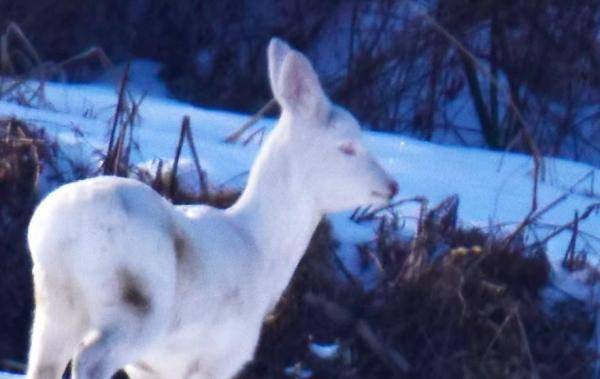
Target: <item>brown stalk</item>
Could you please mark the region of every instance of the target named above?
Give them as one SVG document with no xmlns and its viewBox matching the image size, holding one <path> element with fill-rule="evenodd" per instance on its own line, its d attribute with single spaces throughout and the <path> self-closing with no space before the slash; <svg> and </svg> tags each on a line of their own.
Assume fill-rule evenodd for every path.
<svg viewBox="0 0 600 379">
<path fill-rule="evenodd" d="M 427 263 L 427 243 L 429 236 L 429 229 L 427 220 L 428 210 L 428 202 L 425 198 L 421 203 L 417 231 L 416 235 L 413 239 L 411 250 L 402 268 L 401 277 L 409 280 L 418 277 L 423 270 Z"/>
<path fill-rule="evenodd" d="M 189 126 L 190 122 L 190 119 L 188 115 L 184 116 L 180 130 L 180 133 L 176 149 L 173 165 L 171 171 L 171 176 L 169 186 L 169 197 L 172 198 L 175 196 L 177 184 L 177 174 L 179 162 L 185 136 L 185 132 Z"/>
<path fill-rule="evenodd" d="M 209 191 L 208 185 L 205 172 L 202 168 L 199 162 L 199 158 L 197 154 L 191 129 L 191 128 L 188 124 L 187 131 L 187 138 L 190 149 L 193 157 L 193 161 L 195 166 L 199 181 L 200 187 L 202 194 L 208 195 Z"/>
<path fill-rule="evenodd" d="M 559 227 L 553 232 L 540 241 L 538 242 L 543 245 L 559 234 L 566 230 L 575 228 L 575 224 L 578 224 L 590 217 L 594 212 L 600 211 L 600 203 L 595 203 L 590 205 L 589 205 L 581 215 L 576 215 L 575 219 L 569 223 L 566 224 Z"/>
<path fill-rule="evenodd" d="M 508 106 L 513 111 L 521 126 L 523 139 L 530 151 L 534 163 L 533 186 L 530 215 L 536 212 L 538 204 L 538 191 L 540 174 L 540 170 L 543 164 L 542 156 L 531 134 L 527 121 L 517 106 L 512 93 L 508 90 Z M 469 60 L 474 66 L 488 78 L 491 84 L 499 90 L 502 88 L 497 78 L 485 68 L 469 50 L 453 35 L 445 28 L 419 4 L 413 0 L 411 0 L 415 10 L 424 18 L 440 33 L 451 43 L 458 48 L 464 58 Z"/>
<path fill-rule="evenodd" d="M 369 324 L 364 320 L 355 318 L 351 312 L 345 309 L 336 303 L 326 299 L 323 297 L 310 292 L 306 292 L 303 297 L 307 304 L 323 311 L 328 318 L 341 325 L 352 325 L 355 332 L 363 341 L 381 362 L 398 375 L 404 374 L 409 371 L 411 367 L 406 358 L 398 352 L 390 348 L 382 341 L 377 336 Z"/>
<path fill-rule="evenodd" d="M 567 250 L 563 258 L 562 266 L 566 268 L 572 270 L 576 268 L 576 251 L 577 241 L 579 226 L 579 218 L 578 213 L 576 210 L 573 222 L 572 233 Z"/>
<path fill-rule="evenodd" d="M 531 349 L 525 327 L 521 318 L 518 312 L 515 312 L 514 315 L 518 325 L 520 334 L 523 342 L 529 363 L 530 368 L 531 372 L 531 379 L 539 379 L 539 375 L 538 370 L 532 355 Z"/>
<path fill-rule="evenodd" d="M 416 196 L 416 197 L 398 200 L 389 204 L 374 209 L 370 206 L 365 207 L 363 208 L 359 207 L 355 209 L 350 217 L 351 220 L 358 223 L 366 221 L 370 221 L 374 219 L 383 212 L 395 209 L 396 208 L 407 203 L 412 203 L 414 202 L 422 204 L 427 198 L 420 196 Z"/>
<path fill-rule="evenodd" d="M 208 195 L 209 191 L 206 175 L 199 162 L 199 158 L 195 146 L 191 129 L 189 116 L 185 115 L 183 119 L 173 165 L 170 185 L 169 194 L 172 198 L 176 195 L 177 176 L 178 166 L 184 141 L 186 139 L 192 154 L 193 160 L 198 177 L 200 188 L 202 194 Z"/>
<path fill-rule="evenodd" d="M 276 104 L 275 99 L 271 99 L 255 114 L 252 117 L 252 118 L 245 123 L 237 130 L 233 133 L 226 137 L 224 141 L 227 143 L 233 143 L 237 142 L 246 131 L 263 118 L 266 113 L 273 109 Z"/>
<path fill-rule="evenodd" d="M 116 174 L 115 164 L 116 153 L 115 155 L 114 149 L 115 137 L 119 122 L 122 116 L 122 112 L 124 112 L 126 99 L 125 98 L 127 84 L 129 79 L 130 67 L 130 60 L 126 64 L 124 73 L 119 85 L 118 100 L 113 118 L 107 151 L 105 159 L 103 163 L 103 173 L 106 175 L 111 174 Z"/>
<path fill-rule="evenodd" d="M 521 234 L 524 229 L 529 225 L 536 221 L 542 216 L 549 211 L 568 198 L 580 184 L 588 178 L 589 173 L 581 178 L 575 183 L 563 194 L 538 211 L 532 208 L 526 217 L 525 217 L 517 227 L 505 240 L 504 246 L 506 247 L 512 243 L 517 236 Z"/>
</svg>

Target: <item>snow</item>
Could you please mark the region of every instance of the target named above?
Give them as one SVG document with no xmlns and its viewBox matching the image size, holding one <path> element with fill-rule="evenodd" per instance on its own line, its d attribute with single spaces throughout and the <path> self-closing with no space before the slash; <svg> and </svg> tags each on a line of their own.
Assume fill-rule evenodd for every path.
<svg viewBox="0 0 600 379">
<path fill-rule="evenodd" d="M 302 364 L 298 363 L 293 366 L 292 366 L 285 368 L 284 372 L 288 377 L 292 377 L 298 379 L 309 379 L 313 377 L 313 373 L 310 369 L 304 368 L 303 368 Z"/>
<path fill-rule="evenodd" d="M 533 162 L 525 155 L 495 152 L 474 148 L 438 145 L 416 140 L 406 136 L 372 132 L 364 132 L 366 144 L 386 168 L 400 183 L 400 197 L 426 196 L 432 206 L 453 194 L 458 194 L 460 199 L 459 218 L 464 225 L 484 227 L 501 223 L 513 227 L 526 216 L 531 207 L 532 178 Z M 241 187 L 259 147 L 257 142 L 246 145 L 223 143 L 224 138 L 245 122 L 250 116 L 231 112 L 207 110 L 171 99 L 163 92 L 156 90 L 157 95 L 148 95 L 140 107 L 141 122 L 134 133 L 141 149 L 133 154 L 133 160 L 146 168 L 155 169 L 158 159 L 168 160 L 173 157 L 183 115 L 189 115 L 201 164 L 208 173 L 209 180 L 214 187 L 223 184 Z M 36 109 L 0 101 L 0 115 L 12 115 L 35 122 L 61 141 L 70 153 L 82 158 L 105 149 L 109 118 L 113 115 L 116 102 L 116 91 L 103 79 L 100 83 L 91 85 L 47 83 L 46 96 L 54 109 Z M 545 158 L 545 178 L 538 189 L 539 209 L 561 196 L 577 181 L 588 176 L 568 197 L 545 215 L 540 221 L 552 225 L 562 225 L 572 220 L 576 210 L 582 211 L 592 203 L 600 201 L 600 178 L 600 171 L 588 165 L 558 159 Z M 332 216 L 335 229 L 345 250 L 350 250 L 356 243 L 368 241 L 372 236 L 371 225 L 358 225 L 348 220 L 348 213 Z M 135 99 L 148 87 L 157 88 L 159 84 L 149 79 L 158 69 L 149 63 L 133 61 L 132 68 L 142 67 L 144 75 L 132 75 L 132 92 Z M 551 261 L 559 262 L 571 236 L 566 232 L 549 242 Z M 180 171 L 189 188 L 197 188 L 198 184 L 191 161 L 184 157 Z M 580 225 L 581 231 L 595 235 L 600 234 L 600 217 L 594 215 Z M 400 214 L 407 217 L 406 233 L 414 229 L 412 218 L 417 216 L 418 208 L 417 204 L 400 207 Z M 590 258 L 598 262 L 600 247 L 598 240 L 588 239 L 586 247 L 593 252 Z M 256 127 L 273 128 L 274 120 L 264 118 Z"/>
<path fill-rule="evenodd" d="M 314 342 L 309 345 L 309 350 L 316 356 L 322 359 L 333 359 L 338 355 L 340 347 L 337 343 L 331 344 L 319 344 Z"/>
<path fill-rule="evenodd" d="M 128 88 L 131 92 L 146 93 L 151 96 L 158 97 L 169 97 L 169 92 L 165 84 L 158 79 L 162 68 L 160 63 L 154 61 L 143 59 L 131 60 L 130 67 L 129 80 L 130 84 Z M 96 82 L 96 84 L 112 89 L 118 87 L 123 75 L 125 68 L 125 63 L 111 68 L 104 73 Z"/>
<path fill-rule="evenodd" d="M 531 203 L 533 162 L 525 155 L 486 151 L 481 149 L 438 145 L 420 141 L 405 136 L 371 132 L 364 132 L 368 147 L 400 184 L 400 198 L 425 196 L 433 206 L 450 195 L 458 194 L 460 199 L 459 218 L 463 225 L 485 227 L 502 224 L 510 228 L 516 226 L 530 211 Z M 141 120 L 134 133 L 141 149 L 133 153 L 132 160 L 143 167 L 154 168 L 158 159 L 171 159 L 174 155 L 182 117 L 189 115 L 201 164 L 206 171 L 212 186 L 223 185 L 241 187 L 259 147 L 257 142 L 246 145 L 223 143 L 224 138 L 248 120 L 248 115 L 203 109 L 168 98 L 168 92 L 156 78 L 158 68 L 150 63 L 135 61 L 133 70 L 141 69 L 142 75 L 132 74 L 132 95 L 138 99 L 146 90 L 149 94 L 140 107 Z M 0 101 L 0 116 L 14 116 L 34 122 L 60 141 L 72 156 L 98 160 L 96 152 L 105 150 L 109 121 L 116 103 L 114 72 L 93 85 L 46 83 L 46 96 L 52 107 L 38 109 Z M 580 179 L 588 178 L 572 190 L 569 196 L 541 218 L 540 222 L 560 226 L 571 221 L 575 211 L 582 212 L 589 205 L 600 201 L 600 171 L 588 165 L 557 159 L 545 158 L 544 163 L 545 176 L 539 187 L 538 200 L 540 209 L 561 196 Z M 349 212 L 331 216 L 335 232 L 341 243 L 340 253 L 351 271 L 359 271 L 355 245 L 373 238 L 373 225 L 355 223 L 349 220 Z M 562 271 L 559 264 L 571 236 L 565 232 L 550 241 L 548 250 L 556 271 L 555 282 L 562 289 L 579 297 L 585 297 L 588 290 L 581 285 L 581 281 Z M 600 262 L 600 239 L 581 238 L 577 249 L 586 248 L 590 253 L 589 258 L 595 263 Z M 398 209 L 400 216 L 406 216 L 405 233 L 410 234 L 415 228 L 414 219 L 418 214 L 418 206 L 409 204 Z M 197 188 L 198 183 L 190 160 L 183 159 L 180 171 L 190 188 Z M 600 217 L 596 214 L 579 225 L 581 232 L 600 236 Z M 273 128 L 274 120 L 264 118 L 256 127 Z M 366 281 L 373 281 L 375 272 L 363 274 Z M 542 236 L 551 229 L 541 229 L 537 232 Z"/>
</svg>

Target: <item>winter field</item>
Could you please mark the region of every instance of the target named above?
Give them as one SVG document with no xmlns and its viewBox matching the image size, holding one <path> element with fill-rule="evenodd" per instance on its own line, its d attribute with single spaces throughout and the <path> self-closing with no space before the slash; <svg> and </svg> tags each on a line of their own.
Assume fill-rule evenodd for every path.
<svg viewBox="0 0 600 379">
<path fill-rule="evenodd" d="M 532 205 L 533 177 L 533 159 L 524 155 L 428 143 L 404 136 L 365 131 L 364 135 L 369 148 L 400 185 L 398 205 L 391 209 L 404 225 L 402 231 L 407 237 L 415 233 L 420 210 L 419 203 L 401 201 L 424 196 L 432 206 L 455 194 L 459 197 L 458 218 L 460 225 L 510 233 L 527 217 Z M 206 172 L 211 188 L 243 188 L 246 175 L 260 146 L 261 131 L 243 143 L 227 144 L 223 140 L 248 120 L 250 115 L 198 108 L 172 99 L 156 77 L 156 65 L 150 62 L 137 61 L 133 63 L 130 90 L 133 99 L 139 99 L 147 93 L 139 108 L 139 119 L 132 134 L 138 148 L 131 153 L 133 163 L 154 173 L 160 159 L 168 166 L 173 157 L 183 115 L 189 116 L 200 163 Z M 117 84 L 121 74 L 118 70 L 93 85 L 45 83 L 45 103 L 24 106 L 11 101 L 0 101 L 0 117 L 15 117 L 44 128 L 48 136 L 57 140 L 69 159 L 88 163 L 96 168 L 105 150 L 110 121 L 115 111 Z M 528 228 L 527 241 L 544 240 L 559 228 L 572 222 L 576 213 L 584 214 L 587 209 L 600 201 L 600 170 L 588 165 L 558 159 L 544 158 L 537 196 L 538 211 L 542 211 L 534 226 Z M 561 263 L 570 244 L 575 243 L 574 251 L 586 250 L 589 264 L 597 268 L 600 261 L 600 215 L 596 211 L 578 224 L 579 237 L 574 243 L 570 227 L 547 240 L 547 250 L 553 269 L 552 279 L 555 289 L 581 299 L 588 299 L 597 287 L 585 284 L 582 272 L 572 274 L 564 270 Z M 376 278 L 376 271 L 361 271 L 357 246 L 374 238 L 375 224 L 370 222 L 358 223 L 351 219 L 351 213 L 331 215 L 334 236 L 340 243 L 338 254 L 349 270 L 362 279 L 367 288 Z M 184 150 L 179 172 L 180 180 L 191 191 L 198 191 L 199 185 L 189 153 Z M 261 128 L 267 131 L 274 126 L 274 119 L 262 119 L 245 136 Z M 55 185 L 49 177 L 43 175 L 42 192 L 49 192 Z M 8 374 L 0 374 L 0 378 L 19 378 Z M 556 291 L 548 290 L 549 296 Z"/>
<path fill-rule="evenodd" d="M 533 160 L 526 155 L 496 152 L 480 149 L 431 144 L 403 136 L 365 131 L 364 135 L 369 148 L 401 185 L 398 198 L 426 197 L 432 205 L 455 193 L 460 197 L 459 219 L 465 224 L 482 227 L 504 225 L 509 229 L 523 220 L 531 209 Z M 133 134 L 139 148 L 133 155 L 133 161 L 142 167 L 153 168 L 160 158 L 167 162 L 172 159 L 179 134 L 182 116 L 190 116 L 195 143 L 201 163 L 213 186 L 243 187 L 245 176 L 259 148 L 260 135 L 245 144 L 226 144 L 223 140 L 248 120 L 248 115 L 199 108 L 169 98 L 168 93 L 156 77 L 158 69 L 153 62 L 139 61 L 133 63 L 130 90 L 135 99 L 147 93 L 139 108 L 140 120 Z M 0 115 L 14 116 L 43 126 L 49 134 L 57 139 L 71 158 L 97 162 L 100 158 L 97 153 L 105 151 L 110 117 L 113 117 L 120 70 L 116 70 L 97 83 L 89 85 L 46 83 L 45 88 L 47 105 L 33 108 L 9 102 L 0 102 Z M 540 218 L 539 223 L 556 226 L 565 224 L 572 220 L 575 211 L 582 212 L 600 199 L 600 170 L 588 165 L 559 159 L 546 158 L 538 195 L 539 210 L 568 193 L 565 199 Z M 335 215 L 337 233 L 344 242 L 353 243 L 369 237 L 368 230 L 356 229 L 344 222 L 349 214 Z M 569 232 L 551 240 L 549 249 L 553 263 L 560 261 L 570 238 Z M 199 186 L 190 160 L 185 160 L 181 178 L 193 190 Z M 581 246 L 589 249 L 592 261 L 600 260 L 600 245 L 598 239 L 590 238 Z M 592 217 L 579 227 L 584 232 L 594 236 L 600 228 L 600 217 Z M 414 224 L 409 221 L 417 216 L 418 208 L 409 206 L 401 209 L 407 220 L 407 232 L 413 230 Z M 264 127 L 267 131 L 274 126 L 274 119 L 263 119 L 254 126 L 254 130 Z M 49 183 L 44 192 L 49 191 L 53 186 Z M 543 228 L 538 238 L 544 238 Z"/>
</svg>

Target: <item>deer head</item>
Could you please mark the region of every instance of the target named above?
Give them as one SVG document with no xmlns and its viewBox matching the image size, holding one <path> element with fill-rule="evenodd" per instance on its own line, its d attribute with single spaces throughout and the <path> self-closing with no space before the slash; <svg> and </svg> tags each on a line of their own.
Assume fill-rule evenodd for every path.
<svg viewBox="0 0 600 379">
<path fill-rule="evenodd" d="M 316 72 L 307 58 L 301 53 L 291 48 L 283 41 L 273 38 L 268 46 L 268 66 L 271 89 L 282 110 L 277 128 L 282 140 L 287 140 L 290 164 L 306 186 L 306 191 L 311 191 L 317 208 L 323 212 L 333 212 L 370 204 L 375 205 L 385 204 L 398 192 L 398 185 L 385 171 L 367 150 L 362 142 L 359 123 L 350 112 L 339 106 L 332 103 L 324 92 Z"/>
</svg>

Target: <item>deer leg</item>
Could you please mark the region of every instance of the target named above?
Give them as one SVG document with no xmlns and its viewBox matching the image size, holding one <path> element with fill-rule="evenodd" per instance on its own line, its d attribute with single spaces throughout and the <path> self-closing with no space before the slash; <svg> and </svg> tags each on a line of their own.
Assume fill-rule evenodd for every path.
<svg viewBox="0 0 600 379">
<path fill-rule="evenodd" d="M 92 328 L 81 343 L 73 361 L 73 379 L 109 379 L 119 369 L 140 359 L 145 351 L 166 332 L 173 299 L 174 283 L 166 277 L 162 280 L 124 269 L 118 269 L 115 278 L 116 285 L 109 291 L 104 292 L 99 296 L 92 296 L 88 299 L 92 320 Z"/>
<path fill-rule="evenodd" d="M 68 362 L 71 358 L 82 335 L 84 318 L 75 306 L 77 300 L 72 289 L 67 283 L 66 279 L 55 281 L 51 280 L 38 270 L 34 270 L 36 307 L 32 331 L 27 374 L 27 379 L 58 379 L 62 377 Z"/>
</svg>

